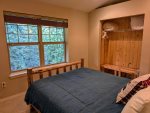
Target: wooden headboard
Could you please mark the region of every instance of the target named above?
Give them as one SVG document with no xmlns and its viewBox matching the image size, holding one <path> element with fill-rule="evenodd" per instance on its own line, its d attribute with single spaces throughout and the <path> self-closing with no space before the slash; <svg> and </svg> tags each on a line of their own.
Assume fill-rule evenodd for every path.
<svg viewBox="0 0 150 113">
<path fill-rule="evenodd" d="M 27 71 L 28 85 L 29 86 L 34 82 L 33 77 L 33 75 L 38 75 L 40 80 L 41 79 L 43 78 L 43 73 L 47 72 L 48 74 L 48 76 L 52 76 L 52 71 L 55 70 L 56 70 L 56 74 L 59 74 L 60 73 L 60 69 L 63 69 L 63 72 L 66 72 L 68 67 L 69 67 L 69 70 L 72 70 L 74 65 L 77 70 L 79 67 L 80 65 L 80 67 L 84 67 L 84 59 L 82 59 L 79 61 L 68 63 L 57 64 L 57 65 L 46 66 L 35 68 L 28 68 Z"/>
</svg>

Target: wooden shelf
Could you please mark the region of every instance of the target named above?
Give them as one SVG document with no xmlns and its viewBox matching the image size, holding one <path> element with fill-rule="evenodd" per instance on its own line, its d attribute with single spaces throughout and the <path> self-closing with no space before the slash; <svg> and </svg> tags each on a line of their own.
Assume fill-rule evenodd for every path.
<svg viewBox="0 0 150 113">
<path fill-rule="evenodd" d="M 135 69 L 123 67 L 109 64 L 106 64 L 102 65 L 103 70 L 104 69 L 107 69 L 114 70 L 114 74 L 120 76 L 121 76 L 122 71 L 124 73 L 125 73 L 136 76 L 137 78 L 138 74 L 138 69 Z"/>
<path fill-rule="evenodd" d="M 135 30 L 133 29 L 122 29 L 124 30 L 119 30 L 107 31 L 105 32 L 128 32 L 139 31 L 143 31 L 143 29 L 139 29 Z"/>
</svg>

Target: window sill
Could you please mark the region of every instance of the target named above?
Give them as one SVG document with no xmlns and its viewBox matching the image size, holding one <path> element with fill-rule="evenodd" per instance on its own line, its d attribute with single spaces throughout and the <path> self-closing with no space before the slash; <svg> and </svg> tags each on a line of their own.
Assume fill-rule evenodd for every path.
<svg viewBox="0 0 150 113">
<path fill-rule="evenodd" d="M 24 71 L 12 72 L 9 77 L 12 79 L 12 78 L 16 78 L 23 77 L 27 75 L 27 71 L 26 70 L 22 70 Z"/>
</svg>

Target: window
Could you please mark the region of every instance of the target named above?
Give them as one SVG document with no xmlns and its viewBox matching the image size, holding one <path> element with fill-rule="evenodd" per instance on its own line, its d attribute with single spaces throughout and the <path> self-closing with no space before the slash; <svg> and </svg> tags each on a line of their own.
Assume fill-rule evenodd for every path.
<svg viewBox="0 0 150 113">
<path fill-rule="evenodd" d="M 53 21 L 38 19 L 29 18 L 4 15 L 5 20 L 6 34 L 8 48 L 10 63 L 10 67 L 12 72 L 26 69 L 28 68 L 41 66 L 46 65 L 55 64 L 65 62 L 66 58 L 65 57 L 66 49 L 65 51 L 66 46 L 65 39 L 65 30 L 68 26 L 62 22 Z"/>
<path fill-rule="evenodd" d="M 65 46 L 64 41 L 65 43 L 64 36 L 64 29 L 59 27 L 60 28 L 46 26 L 42 26 L 42 42 L 44 46 L 44 55 L 45 61 L 44 61 L 46 65 L 50 64 L 54 64 L 62 62 L 66 61 L 65 60 Z"/>
</svg>

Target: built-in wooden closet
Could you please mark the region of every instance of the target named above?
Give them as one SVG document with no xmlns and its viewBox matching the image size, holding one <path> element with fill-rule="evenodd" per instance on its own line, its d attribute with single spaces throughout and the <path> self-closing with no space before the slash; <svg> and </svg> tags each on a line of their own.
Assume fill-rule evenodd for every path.
<svg viewBox="0 0 150 113">
<path fill-rule="evenodd" d="M 102 27 L 101 45 L 100 54 L 100 63 L 101 69 L 106 70 L 110 72 L 113 71 L 114 74 L 117 75 L 121 76 L 126 74 L 127 75 L 134 75 L 134 77 L 138 75 L 140 66 L 141 51 L 142 43 L 143 31 L 144 19 L 144 15 L 139 15 L 137 16 L 127 17 L 114 19 L 106 20 L 101 21 Z"/>
</svg>

